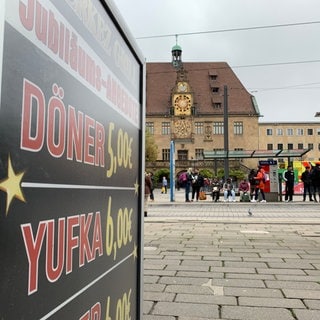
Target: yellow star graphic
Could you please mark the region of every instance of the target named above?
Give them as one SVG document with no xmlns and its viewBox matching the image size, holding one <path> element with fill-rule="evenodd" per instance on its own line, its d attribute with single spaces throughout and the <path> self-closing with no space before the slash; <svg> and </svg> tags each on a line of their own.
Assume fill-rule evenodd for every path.
<svg viewBox="0 0 320 320">
<path fill-rule="evenodd" d="M 135 190 L 135 194 L 138 194 L 139 189 L 139 185 L 137 181 L 137 179 L 134 185 Z"/>
<path fill-rule="evenodd" d="M 137 250 L 138 248 L 136 244 L 134 244 L 133 255 L 134 260 L 137 259 L 138 255 Z"/>
<path fill-rule="evenodd" d="M 13 169 L 12 166 L 10 156 L 9 154 L 8 161 L 8 177 L 0 182 L 0 190 L 2 190 L 7 193 L 6 214 L 7 216 L 8 214 L 9 207 L 14 198 L 16 198 L 24 202 L 26 201 L 22 192 L 21 186 L 20 185 L 24 172 L 23 172 L 16 174 Z"/>
</svg>

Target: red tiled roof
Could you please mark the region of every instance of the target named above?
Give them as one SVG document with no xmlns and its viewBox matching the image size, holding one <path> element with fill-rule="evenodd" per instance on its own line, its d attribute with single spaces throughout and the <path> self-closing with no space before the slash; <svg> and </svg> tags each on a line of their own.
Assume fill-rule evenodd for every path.
<svg viewBox="0 0 320 320">
<path fill-rule="evenodd" d="M 187 72 L 187 78 L 192 90 L 194 94 L 194 103 L 197 108 L 197 114 L 223 114 L 224 90 L 225 84 L 228 89 L 228 114 L 246 114 L 257 115 L 257 112 L 252 102 L 252 95 L 247 91 L 233 71 L 226 62 L 201 62 L 199 63 L 183 63 L 184 68 Z M 177 77 L 176 69 L 169 63 L 146 63 L 147 76 L 146 81 L 146 91 L 147 95 L 146 102 L 147 115 L 164 115 L 169 113 L 169 108 L 171 105 L 171 93 L 176 83 Z M 222 103 L 222 109 L 213 109 L 213 102 Z M 219 93 L 212 93 L 212 87 L 219 87 Z M 217 76 L 216 80 L 211 80 L 209 76 Z"/>
</svg>

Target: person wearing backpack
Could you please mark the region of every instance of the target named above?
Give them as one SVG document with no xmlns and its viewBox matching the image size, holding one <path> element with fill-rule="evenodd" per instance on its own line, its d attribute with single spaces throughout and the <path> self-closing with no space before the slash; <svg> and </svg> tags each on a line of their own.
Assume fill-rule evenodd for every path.
<svg viewBox="0 0 320 320">
<path fill-rule="evenodd" d="M 260 182 L 255 179 L 256 174 L 256 170 L 255 169 L 251 169 L 248 175 L 248 179 L 250 186 L 250 200 L 254 200 L 255 193 L 256 187 L 256 185 Z"/>
<path fill-rule="evenodd" d="M 199 199 L 200 189 L 203 187 L 204 183 L 204 179 L 202 175 L 200 174 L 199 170 L 196 169 L 194 172 L 193 176 L 192 185 L 192 197 L 191 201 L 195 201 L 194 200 L 195 197 L 197 202 Z"/>
<path fill-rule="evenodd" d="M 191 202 L 190 198 L 189 200 L 189 195 L 191 187 L 192 181 L 194 178 L 192 172 L 192 168 L 189 168 L 186 173 L 185 190 L 185 202 Z"/>
</svg>

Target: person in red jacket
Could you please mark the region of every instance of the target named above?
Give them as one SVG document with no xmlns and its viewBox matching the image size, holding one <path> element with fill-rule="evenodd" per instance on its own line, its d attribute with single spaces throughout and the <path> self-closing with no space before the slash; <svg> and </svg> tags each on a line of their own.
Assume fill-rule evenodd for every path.
<svg viewBox="0 0 320 320">
<path fill-rule="evenodd" d="M 256 188 L 255 191 L 255 196 L 252 202 L 256 202 L 258 201 L 259 193 L 259 191 L 262 197 L 262 198 L 261 202 L 266 202 L 265 198 L 264 187 L 265 189 L 264 174 L 264 170 L 263 168 L 259 166 L 258 169 L 257 174 L 254 178 L 257 182 Z"/>
</svg>

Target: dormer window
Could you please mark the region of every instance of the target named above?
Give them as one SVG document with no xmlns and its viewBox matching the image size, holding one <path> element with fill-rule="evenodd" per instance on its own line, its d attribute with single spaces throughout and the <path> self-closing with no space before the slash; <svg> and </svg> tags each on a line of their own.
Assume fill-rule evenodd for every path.
<svg viewBox="0 0 320 320">
<path fill-rule="evenodd" d="M 211 89 L 213 94 L 214 93 L 216 93 L 214 94 L 219 93 L 219 87 L 212 87 Z"/>
<path fill-rule="evenodd" d="M 221 109 L 222 108 L 222 104 L 220 103 L 214 102 L 212 105 L 214 109 Z"/>
</svg>

